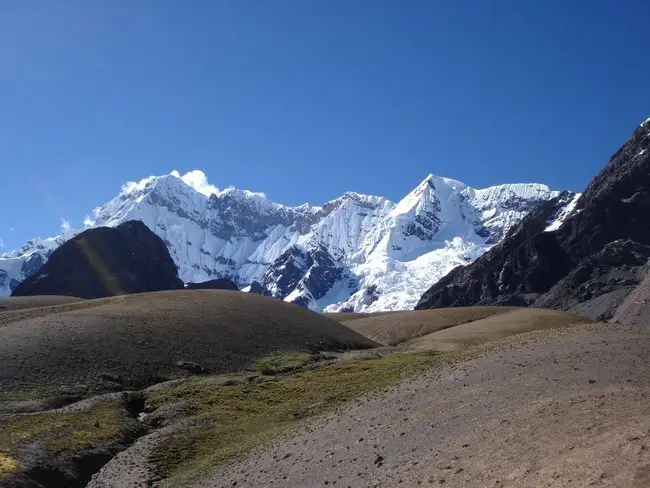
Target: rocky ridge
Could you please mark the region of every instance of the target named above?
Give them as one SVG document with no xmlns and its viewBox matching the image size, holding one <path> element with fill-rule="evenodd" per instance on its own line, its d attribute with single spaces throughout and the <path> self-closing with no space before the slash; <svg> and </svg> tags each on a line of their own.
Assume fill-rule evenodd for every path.
<svg viewBox="0 0 650 488">
<path fill-rule="evenodd" d="M 631 137 L 611 158 L 605 167 L 590 183 L 583 194 L 566 204 L 573 197 L 562 195 L 542 205 L 513 227 L 504 240 L 469 266 L 458 267 L 431 287 L 422 297 L 416 308 L 432 308 L 456 306 L 503 304 L 529 305 L 573 311 L 595 319 L 609 319 L 617 314 L 617 309 L 648 275 L 650 252 L 650 228 L 647 224 L 650 207 L 650 122 L 646 121 L 635 130 Z M 650 298 L 645 294 L 635 299 L 642 302 Z M 556 220 L 561 213 L 565 214 L 562 223 Z M 619 316 L 620 321 L 628 318 Z"/>
<path fill-rule="evenodd" d="M 41 269 L 27 278 L 14 289 L 13 296 L 48 295 L 70 296 L 84 298 L 98 298 L 119 295 L 155 291 L 181 289 L 184 283 L 178 278 L 176 266 L 162 240 L 140 221 L 127 221 L 113 228 L 103 227 L 86 230 L 67 241 L 55 250 Z"/>
<path fill-rule="evenodd" d="M 501 240 L 508 230 L 539 204 L 559 195 L 541 184 L 509 184 L 476 190 L 456 180 L 430 175 L 397 204 L 382 197 L 349 192 L 321 206 L 303 205 L 290 207 L 270 201 L 262 194 L 232 188 L 209 192 L 198 191 L 177 172 L 124 185 L 118 196 L 94 210 L 84 223 L 84 228 L 113 227 L 129 220 L 140 220 L 165 242 L 183 281 L 195 283 L 222 278 L 232 279 L 239 288 L 245 289 L 254 284 L 257 292 L 320 310 L 334 311 L 341 310 L 368 311 L 412 308 L 426 288 L 456 266 L 471 262 Z M 0 255 L 0 293 L 7 295 L 23 280 L 38 271 L 55 249 L 80 231 L 66 228 L 60 236 L 48 239 L 32 239 L 21 249 Z"/>
</svg>

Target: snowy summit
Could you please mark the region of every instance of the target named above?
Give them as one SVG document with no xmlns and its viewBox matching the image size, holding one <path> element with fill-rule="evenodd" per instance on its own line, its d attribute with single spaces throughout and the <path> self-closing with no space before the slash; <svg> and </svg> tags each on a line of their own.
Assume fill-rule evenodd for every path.
<svg viewBox="0 0 650 488">
<path fill-rule="evenodd" d="M 195 170 L 182 176 L 178 171 L 125 184 L 117 196 L 95 210 L 84 221 L 84 227 L 115 226 L 127 220 L 141 220 L 166 243 L 184 282 L 199 282 L 221 277 L 231 277 L 242 288 L 255 284 L 255 288 L 271 296 L 321 311 L 368 311 L 409 309 L 414 307 L 422 293 L 454 267 L 472 262 L 505 236 L 507 232 L 538 204 L 560 195 L 543 184 L 507 184 L 476 190 L 457 180 L 429 175 L 397 204 L 382 197 L 349 192 L 321 206 L 303 205 L 291 207 L 270 201 L 264 194 L 231 188 L 220 189 L 210 184 L 203 171 Z M 66 225 L 62 235 L 47 239 L 32 239 L 20 249 L 0 255 L 0 295 L 9 295 L 21 280 L 37 271 L 57 247 L 78 232 Z M 559 226 L 572 210 L 568 207 L 552 225 Z"/>
</svg>

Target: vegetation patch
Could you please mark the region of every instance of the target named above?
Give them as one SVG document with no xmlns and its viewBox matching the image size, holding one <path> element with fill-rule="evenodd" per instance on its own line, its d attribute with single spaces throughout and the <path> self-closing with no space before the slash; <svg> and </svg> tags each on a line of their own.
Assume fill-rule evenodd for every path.
<svg viewBox="0 0 650 488">
<path fill-rule="evenodd" d="M 351 359 L 283 376 L 263 377 L 242 383 L 225 385 L 219 381 L 212 381 L 208 378 L 197 378 L 150 392 L 148 399 L 149 407 L 154 409 L 186 401 L 189 415 L 193 415 L 195 428 L 183 429 L 183 435 L 171 436 L 155 448 L 151 459 L 157 468 L 159 476 L 167 479 L 168 486 L 181 486 L 206 473 L 217 464 L 244 453 L 302 419 L 331 410 L 354 398 L 389 386 L 402 378 L 416 374 L 455 356 L 429 353 L 389 353 L 375 357 Z M 314 357 L 287 355 L 283 354 L 280 359 L 276 354 L 257 363 L 275 368 L 312 361 Z"/>
<path fill-rule="evenodd" d="M 52 395 L 51 389 L 24 388 L 19 390 L 6 390 L 0 391 L 0 403 L 9 402 L 17 402 L 34 400 L 43 398 Z"/>
<path fill-rule="evenodd" d="M 320 354 L 315 354 L 304 352 L 279 352 L 272 355 L 259 359 L 255 363 L 255 370 L 259 373 L 266 375 L 272 375 L 294 371 L 312 362 L 316 361 L 320 358 Z"/>
<path fill-rule="evenodd" d="M 20 453 L 29 453 L 36 458 L 50 458 L 54 456 L 78 456 L 91 449 L 102 447 L 124 440 L 126 433 L 142 428 L 131 418 L 121 403 L 114 401 L 99 401 L 86 409 L 71 410 L 66 412 L 45 412 L 13 416 L 0 422 L 0 476 L 8 474 L 22 467 Z"/>
<path fill-rule="evenodd" d="M 18 469 L 20 465 L 18 461 L 12 457 L 4 453 L 0 452 L 0 477 L 8 474 Z"/>
</svg>

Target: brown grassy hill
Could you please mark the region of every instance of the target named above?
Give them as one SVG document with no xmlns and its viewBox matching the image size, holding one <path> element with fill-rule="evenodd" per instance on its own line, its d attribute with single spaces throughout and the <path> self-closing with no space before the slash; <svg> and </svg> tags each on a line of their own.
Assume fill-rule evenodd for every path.
<svg viewBox="0 0 650 488">
<path fill-rule="evenodd" d="M 249 366 L 253 360 L 279 350 L 286 351 L 374 347 L 375 343 L 331 319 L 294 305 L 258 295 L 222 290 L 195 290 L 191 291 L 169 291 L 121 296 L 43 308 L 0 313 L 0 389 L 10 389 L 58 385 L 73 386 L 83 384 L 97 390 L 119 387 L 137 387 L 181 375 L 187 375 L 187 371 L 214 372 L 236 371 Z"/>
<path fill-rule="evenodd" d="M 545 309 L 523 308 L 512 308 L 508 309 L 504 307 L 506 313 L 493 314 L 484 318 L 433 332 L 414 339 L 406 344 L 410 349 L 421 350 L 452 350 L 464 346 L 483 343 L 521 333 L 545 329 L 557 328 L 580 323 L 588 323 L 592 320 L 567 312 Z M 494 307 L 483 307 L 487 309 Z"/>
<path fill-rule="evenodd" d="M 407 311 L 379 315 L 371 314 L 367 317 L 342 322 L 350 328 L 375 341 L 387 345 L 396 345 L 425 335 L 443 329 L 501 314 L 516 310 L 512 307 L 460 307 L 454 308 Z"/>
<path fill-rule="evenodd" d="M 43 295 L 39 296 L 11 297 L 0 297 L 0 312 L 30 308 L 43 307 L 76 302 L 84 299 L 74 297 L 51 295 Z"/>
<path fill-rule="evenodd" d="M 400 313 L 402 312 L 385 311 L 383 312 L 338 312 L 324 313 L 325 316 L 339 321 L 343 322 L 365 318 L 372 317 L 389 314 Z"/>
</svg>

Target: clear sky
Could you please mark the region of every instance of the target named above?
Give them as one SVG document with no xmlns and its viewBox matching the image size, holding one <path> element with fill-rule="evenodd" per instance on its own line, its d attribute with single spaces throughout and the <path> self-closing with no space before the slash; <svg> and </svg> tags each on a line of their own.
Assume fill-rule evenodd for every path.
<svg viewBox="0 0 650 488">
<path fill-rule="evenodd" d="M 156 174 L 202 169 L 216 187 L 234 186 L 266 192 L 269 198 L 288 204 L 322 203 L 348 190 L 383 195 L 397 201 L 429 173 L 457 178 L 477 188 L 505 182 L 544 182 L 557 189 L 581 190 L 641 121 L 650 115 L 650 3 L 646 0 L 557 0 L 535 2 L 516 0 L 232 0 L 118 0 L 0 1 L 0 238 L 6 249 L 19 247 L 28 237 L 56 235 L 62 218 L 79 227 L 85 214 L 114 196 L 125 182 Z"/>
</svg>

